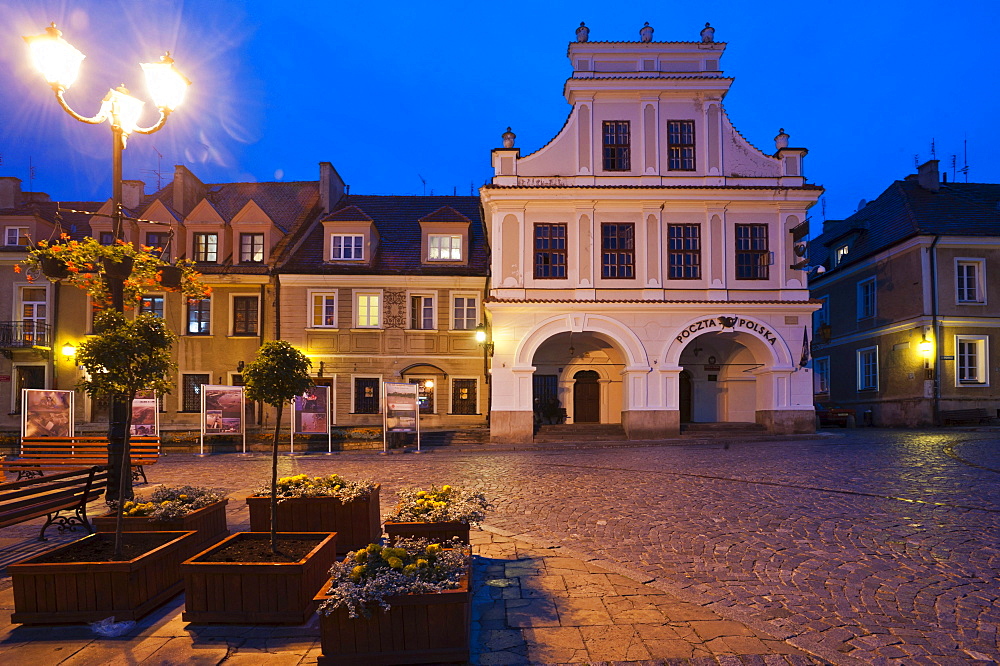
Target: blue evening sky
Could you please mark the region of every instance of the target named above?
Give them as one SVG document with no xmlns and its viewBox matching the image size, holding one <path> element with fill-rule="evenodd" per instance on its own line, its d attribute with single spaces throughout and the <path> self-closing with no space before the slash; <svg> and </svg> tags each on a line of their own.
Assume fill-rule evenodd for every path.
<svg viewBox="0 0 1000 666">
<path fill-rule="evenodd" d="M 970 182 L 1000 182 L 1000 134 L 996 126 L 1000 96 L 996 43 L 1000 14 L 996 0 L 904 0 L 655 2 L 637 1 L 380 2 L 227 0 L 0 0 L 0 175 L 22 177 L 24 188 L 48 192 L 56 200 L 102 200 L 110 197 L 110 130 L 77 123 L 59 109 L 48 87 L 30 67 L 20 35 L 38 33 L 52 20 L 88 58 L 66 99 L 82 114 L 94 114 L 107 88 L 124 82 L 138 98 L 149 100 L 138 62 L 156 60 L 163 50 L 171 50 L 180 69 L 194 82 L 187 101 L 155 136 L 134 135 L 125 154 L 125 178 L 145 180 L 148 192 L 156 188 L 158 162 L 166 184 L 176 163 L 184 163 L 205 182 L 316 180 L 319 161 L 331 161 L 357 194 L 468 194 L 491 177 L 490 152 L 510 124 L 524 155 L 544 145 L 562 127 L 569 109 L 561 93 L 570 70 L 565 50 L 581 20 L 587 23 L 592 41 L 637 41 L 639 28 L 648 20 L 658 41 L 694 41 L 707 20 L 716 28 L 716 40 L 729 43 L 721 65 L 736 80 L 724 103 L 734 124 L 751 142 L 770 154 L 779 126 L 791 134 L 791 145 L 807 147 L 806 177 L 826 187 L 826 216 L 836 220 L 852 213 L 861 198 L 873 199 L 893 180 L 914 172 L 914 159 L 930 160 L 932 139 L 942 168 L 951 176 L 952 154 L 962 168 L 966 140 Z M 29 182 L 29 159 L 37 177 Z M 824 217 L 818 205 L 812 219 Z"/>
</svg>

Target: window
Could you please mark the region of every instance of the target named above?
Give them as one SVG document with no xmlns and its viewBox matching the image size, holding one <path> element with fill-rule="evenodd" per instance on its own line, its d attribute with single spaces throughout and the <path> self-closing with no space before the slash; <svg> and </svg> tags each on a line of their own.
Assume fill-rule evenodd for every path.
<svg viewBox="0 0 1000 666">
<path fill-rule="evenodd" d="M 140 302 L 139 313 L 144 314 L 149 313 L 160 318 L 164 318 L 164 295 L 157 295 L 145 294 Z"/>
<path fill-rule="evenodd" d="M 985 292 L 983 278 L 984 273 L 982 260 L 958 260 L 956 263 L 957 303 L 969 303 L 980 304 L 985 302 Z"/>
<path fill-rule="evenodd" d="M 700 279 L 700 224 L 670 224 L 668 228 L 668 273 L 669 279 Z"/>
<path fill-rule="evenodd" d="M 845 260 L 849 253 L 849 245 L 843 245 L 836 248 L 835 252 L 834 263 L 835 266 L 839 266 Z"/>
<path fill-rule="evenodd" d="M 240 233 L 240 263 L 262 263 L 264 260 L 264 233 Z"/>
<path fill-rule="evenodd" d="M 434 300 L 432 296 L 415 295 L 410 297 L 410 328 L 416 330 L 429 330 L 435 328 L 434 313 Z"/>
<path fill-rule="evenodd" d="M 858 391 L 878 390 L 878 358 L 877 347 L 870 347 L 857 350 Z"/>
<path fill-rule="evenodd" d="M 99 235 L 99 241 L 100 245 L 109 246 L 114 244 L 115 240 L 114 233 L 102 231 Z"/>
<path fill-rule="evenodd" d="M 28 246 L 28 227 L 6 227 L 5 232 L 5 245 L 10 246 Z"/>
<path fill-rule="evenodd" d="M 829 357 L 815 358 L 813 362 L 814 378 L 814 393 L 819 394 L 828 394 L 830 391 L 830 368 Z"/>
<path fill-rule="evenodd" d="M 876 285 L 875 278 L 869 278 L 869 279 L 859 282 L 857 286 L 857 319 L 862 319 L 874 317 L 876 312 Z"/>
<path fill-rule="evenodd" d="M 331 260 L 361 260 L 364 258 L 363 253 L 363 246 L 364 236 L 359 234 L 357 235 L 332 235 L 331 240 Z"/>
<path fill-rule="evenodd" d="M 158 256 L 162 254 L 162 258 L 166 260 L 170 260 L 170 247 L 169 247 L 171 235 L 169 232 L 145 232 L 145 245 L 153 249 L 150 252 Z"/>
<path fill-rule="evenodd" d="M 356 296 L 356 327 L 361 328 L 380 328 L 381 324 L 380 317 L 381 313 L 380 302 L 380 294 L 374 293 L 358 293 Z"/>
<path fill-rule="evenodd" d="M 187 309 L 187 335 L 210 335 L 210 321 L 211 299 L 207 298 L 188 302 Z"/>
<path fill-rule="evenodd" d="M 462 235 L 452 235 L 430 234 L 428 237 L 428 260 L 433 261 L 458 261 L 462 260 Z"/>
<path fill-rule="evenodd" d="M 253 336 L 258 334 L 258 320 L 259 298 L 256 296 L 234 296 L 232 301 L 233 319 L 232 334 L 235 336 Z"/>
<path fill-rule="evenodd" d="M 420 414 L 431 414 L 435 413 L 434 402 L 435 385 L 428 387 L 426 384 L 427 380 L 433 378 L 427 377 L 425 378 L 409 378 L 408 383 L 418 385 L 417 397 Z"/>
<path fill-rule="evenodd" d="M 328 327 L 337 327 L 336 312 L 336 297 L 335 293 L 321 293 L 313 292 L 311 295 L 311 316 L 310 325 L 315 328 Z"/>
<path fill-rule="evenodd" d="M 813 313 L 813 327 L 817 332 L 822 326 L 830 324 L 829 307 L 829 296 L 818 297 L 821 303 L 820 308 Z"/>
<path fill-rule="evenodd" d="M 477 379 L 452 379 L 452 413 L 458 415 L 472 415 L 477 413 Z"/>
<path fill-rule="evenodd" d="M 667 124 L 668 152 L 668 169 L 672 171 L 681 170 L 691 171 L 695 170 L 695 150 L 694 121 L 670 120 Z"/>
<path fill-rule="evenodd" d="M 354 378 L 354 413 L 361 414 L 376 414 L 380 413 L 380 394 L 379 385 L 380 381 L 378 378 L 360 377 Z"/>
<path fill-rule="evenodd" d="M 986 338 L 982 336 L 956 336 L 957 382 L 962 385 L 976 384 L 984 386 L 987 382 L 987 364 Z"/>
<path fill-rule="evenodd" d="M 41 287 L 21 287 L 21 318 L 23 340 L 25 344 L 44 346 L 49 346 L 47 340 L 47 300 L 46 289 Z"/>
<path fill-rule="evenodd" d="M 603 166 L 605 171 L 630 171 L 630 121 L 603 121 Z"/>
<path fill-rule="evenodd" d="M 194 233 L 194 260 L 198 262 L 218 262 L 218 234 L 214 233 Z"/>
<path fill-rule="evenodd" d="M 769 278 L 770 253 L 768 249 L 768 233 L 766 224 L 736 224 L 735 228 L 736 234 L 736 280 L 763 280 Z"/>
<path fill-rule="evenodd" d="M 634 278 L 634 224 L 602 224 L 602 278 Z"/>
<path fill-rule="evenodd" d="M 210 375 L 206 374 L 184 374 L 182 377 L 182 411 L 189 412 L 201 412 L 201 386 L 210 383 Z"/>
<path fill-rule="evenodd" d="M 534 226 L 535 246 L 534 277 L 543 279 L 552 278 L 566 278 L 567 252 L 566 247 L 567 225 L 563 224 L 537 224 Z"/>
<path fill-rule="evenodd" d="M 472 330 L 476 328 L 479 320 L 477 303 L 478 299 L 474 296 L 454 296 L 453 328 L 456 330 Z"/>
</svg>

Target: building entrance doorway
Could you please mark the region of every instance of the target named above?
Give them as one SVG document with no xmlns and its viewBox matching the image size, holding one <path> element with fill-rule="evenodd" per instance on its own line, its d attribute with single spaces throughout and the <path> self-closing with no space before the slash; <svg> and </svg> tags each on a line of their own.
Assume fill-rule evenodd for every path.
<svg viewBox="0 0 1000 666">
<path fill-rule="evenodd" d="M 601 407 L 599 376 L 597 372 L 590 370 L 578 371 L 574 376 L 574 423 L 600 423 L 600 405 Z"/>
<path fill-rule="evenodd" d="M 692 419 L 692 383 L 690 371 L 684 370 L 679 374 L 679 401 L 680 423 L 690 423 Z"/>
<path fill-rule="evenodd" d="M 680 417 L 681 423 L 752 423 L 756 422 L 757 400 L 756 378 L 753 371 L 763 365 L 749 348 L 739 342 L 734 333 L 706 333 L 690 341 L 681 353 L 680 364 L 684 369 L 678 376 L 678 392 Z"/>
</svg>

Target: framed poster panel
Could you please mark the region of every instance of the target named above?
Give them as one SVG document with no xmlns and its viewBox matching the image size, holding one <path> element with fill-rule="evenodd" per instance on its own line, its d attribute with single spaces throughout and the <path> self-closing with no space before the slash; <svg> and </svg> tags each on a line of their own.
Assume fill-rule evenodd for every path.
<svg viewBox="0 0 1000 666">
<path fill-rule="evenodd" d="M 22 437 L 70 437 L 74 435 L 74 392 L 61 390 L 22 389 Z"/>
<path fill-rule="evenodd" d="M 403 383 L 384 383 L 385 397 L 385 432 L 417 432 L 418 403 L 418 388 L 415 384 Z"/>
<path fill-rule="evenodd" d="M 156 391 L 145 390 L 137 393 L 132 402 L 132 418 L 130 430 L 130 436 L 159 436 L 159 412 Z"/>
<path fill-rule="evenodd" d="M 328 434 L 330 421 L 330 386 L 313 386 L 302 395 L 294 398 L 294 416 L 295 434 Z"/>
<path fill-rule="evenodd" d="M 208 435 L 223 434 L 244 434 L 244 386 L 201 385 L 201 392 L 203 403 L 203 432 Z"/>
</svg>

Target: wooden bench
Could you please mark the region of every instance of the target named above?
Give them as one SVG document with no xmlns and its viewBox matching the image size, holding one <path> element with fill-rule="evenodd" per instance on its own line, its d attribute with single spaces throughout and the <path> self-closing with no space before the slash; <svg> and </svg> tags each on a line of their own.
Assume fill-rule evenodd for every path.
<svg viewBox="0 0 1000 666">
<path fill-rule="evenodd" d="M 100 498 L 107 485 L 107 467 L 95 466 L 90 468 L 65 471 L 56 474 L 11 482 L 0 483 L 0 527 L 21 523 L 42 516 L 48 516 L 39 534 L 39 540 L 45 541 L 44 533 L 48 526 L 57 523 L 61 532 L 83 524 L 90 533 L 94 531 L 87 517 L 86 504 Z M 59 515 L 64 511 L 72 511 L 71 515 Z"/>
<path fill-rule="evenodd" d="M 42 476 L 45 470 L 55 470 L 108 465 L 108 441 L 106 436 L 76 436 L 68 437 L 22 438 L 20 452 L 16 459 L 0 459 L 0 467 L 5 472 L 17 472 L 18 480 Z M 144 467 L 158 461 L 160 446 L 159 437 L 133 436 L 130 440 L 132 473 L 133 481 L 148 483 Z"/>
<path fill-rule="evenodd" d="M 946 425 L 950 422 L 959 423 L 982 423 L 987 422 L 992 418 L 985 408 L 968 408 L 970 409 L 946 410 L 940 412 L 941 422 Z"/>
</svg>

